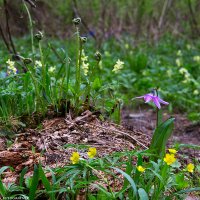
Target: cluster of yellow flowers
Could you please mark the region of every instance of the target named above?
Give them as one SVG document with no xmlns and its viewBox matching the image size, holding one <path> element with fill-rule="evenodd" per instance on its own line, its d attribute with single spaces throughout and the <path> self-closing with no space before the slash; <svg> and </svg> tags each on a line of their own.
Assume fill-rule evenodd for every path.
<svg viewBox="0 0 200 200">
<path fill-rule="evenodd" d="M 86 56 L 84 50 L 82 50 L 82 54 L 81 58 L 82 64 L 82 68 L 85 76 L 87 76 L 89 69 L 88 56 Z"/>
<path fill-rule="evenodd" d="M 182 59 L 178 58 L 175 60 L 177 66 L 179 67 L 182 66 Z"/>
<path fill-rule="evenodd" d="M 70 158 L 70 159 L 72 163 L 73 164 L 77 164 L 79 162 L 80 158 L 80 156 L 78 152 L 73 152 L 71 157 Z M 96 156 L 97 152 L 96 148 L 94 147 L 90 147 L 88 152 L 87 153 L 89 158 L 94 158 Z"/>
<path fill-rule="evenodd" d="M 6 62 L 7 65 L 8 63 L 7 74 L 10 75 L 12 73 L 16 74 L 17 72 L 17 70 L 14 65 L 15 65 L 15 62 L 10 60 L 9 58 Z"/>
<path fill-rule="evenodd" d="M 177 56 L 182 56 L 182 51 L 180 50 L 177 51 Z"/>
<path fill-rule="evenodd" d="M 164 158 L 164 163 L 165 161 L 167 165 L 172 165 L 176 160 L 175 155 L 177 152 L 177 150 L 173 149 L 168 149 L 169 153 L 166 154 Z M 195 169 L 194 164 L 190 163 L 189 163 L 186 168 L 187 171 L 192 173 L 193 171 L 194 173 L 194 167 Z"/>
<path fill-rule="evenodd" d="M 113 72 L 117 73 L 123 68 L 124 62 L 123 62 L 118 59 L 115 65 L 114 66 L 113 71 L 112 69 Z"/>
<path fill-rule="evenodd" d="M 195 61 L 199 63 L 200 63 L 200 56 L 194 56 L 193 59 Z"/>
<path fill-rule="evenodd" d="M 182 74 L 183 75 L 185 80 L 182 82 L 185 83 L 192 81 L 191 80 L 191 76 L 187 69 L 185 68 L 180 68 L 179 70 L 180 74 Z"/>
<path fill-rule="evenodd" d="M 178 152 L 174 149 L 168 149 L 169 153 L 166 154 L 164 158 L 164 162 L 165 161 L 167 165 L 171 165 L 176 161 L 175 154 Z"/>
</svg>

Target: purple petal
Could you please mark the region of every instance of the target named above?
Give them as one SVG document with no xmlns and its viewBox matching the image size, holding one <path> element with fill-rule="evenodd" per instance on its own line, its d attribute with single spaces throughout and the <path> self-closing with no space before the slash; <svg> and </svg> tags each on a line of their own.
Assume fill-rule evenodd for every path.
<svg viewBox="0 0 200 200">
<path fill-rule="evenodd" d="M 133 99 L 138 98 L 144 98 L 144 96 L 138 96 L 140 97 L 136 97 Z"/>
<path fill-rule="evenodd" d="M 155 96 L 155 97 L 152 98 L 152 99 L 154 103 L 158 108 L 159 110 L 161 107 L 158 99 L 159 98 Z"/>
<path fill-rule="evenodd" d="M 158 97 L 158 101 L 163 104 L 168 105 L 169 103 L 165 101 Z"/>
<path fill-rule="evenodd" d="M 145 104 L 146 103 L 150 102 L 153 98 L 153 96 L 149 94 L 148 94 L 144 95 Z"/>
</svg>

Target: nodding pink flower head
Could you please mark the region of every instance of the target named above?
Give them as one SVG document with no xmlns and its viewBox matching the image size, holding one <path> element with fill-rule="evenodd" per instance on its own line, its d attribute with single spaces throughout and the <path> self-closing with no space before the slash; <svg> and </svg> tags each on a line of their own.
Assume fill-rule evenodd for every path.
<svg viewBox="0 0 200 200">
<path fill-rule="evenodd" d="M 135 98 L 144 98 L 145 103 L 147 103 L 151 101 L 155 104 L 158 109 L 162 108 L 161 107 L 160 103 L 161 104 L 168 105 L 169 103 L 163 100 L 156 95 L 155 95 L 151 93 L 147 94 L 146 94 L 142 96 L 138 97 Z"/>
</svg>

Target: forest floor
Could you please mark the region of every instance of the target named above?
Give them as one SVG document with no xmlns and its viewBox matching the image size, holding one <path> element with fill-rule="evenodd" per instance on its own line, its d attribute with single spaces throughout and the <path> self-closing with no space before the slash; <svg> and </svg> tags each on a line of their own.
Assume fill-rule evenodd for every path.
<svg viewBox="0 0 200 200">
<path fill-rule="evenodd" d="M 112 153 L 125 151 L 126 150 L 132 150 L 147 149 L 150 143 L 152 134 L 156 121 L 156 113 L 152 110 L 143 109 L 139 111 L 128 110 L 127 108 L 122 111 L 122 125 L 117 125 L 108 121 L 101 121 L 98 116 L 98 115 L 87 110 L 82 115 L 72 119 L 70 115 L 66 117 L 60 117 L 43 120 L 41 127 L 34 129 L 25 129 L 25 131 L 18 133 L 12 140 L 12 144 L 8 146 L 7 138 L 3 137 L 0 137 L 0 167 L 5 166 L 10 166 L 14 168 L 15 172 L 7 172 L 4 177 L 4 182 L 16 182 L 22 169 L 27 165 L 29 168 L 29 173 L 25 174 L 29 177 L 32 173 L 34 164 L 40 161 L 44 167 L 60 167 L 64 166 L 70 162 L 70 157 L 73 152 L 78 150 L 83 158 L 87 156 L 87 152 L 88 146 L 92 147 L 96 147 L 98 153 L 98 157 L 103 157 Z M 200 145 L 200 123 L 194 124 L 188 120 L 184 114 L 175 114 L 175 126 L 173 135 L 170 140 L 168 146 L 173 145 L 175 141 L 179 143 Z M 200 160 L 200 150 L 187 149 L 180 149 L 182 153 L 186 154 L 190 159 L 195 158 Z M 164 118 L 170 117 L 164 112 Z"/>
<path fill-rule="evenodd" d="M 174 130 L 169 142 L 168 143 L 169 146 L 174 144 L 175 143 L 184 144 L 199 145 L 200 147 L 200 122 L 196 123 L 192 123 L 192 122 L 188 120 L 186 114 L 178 113 L 172 115 L 175 119 L 175 123 Z M 156 123 L 156 112 L 151 109 L 141 109 L 140 111 L 130 110 L 126 108 L 126 109 L 123 110 L 122 115 L 122 125 L 128 129 L 130 130 L 134 129 L 138 129 L 139 130 L 145 134 L 151 137 Z M 186 154 L 194 156 L 199 159 L 200 159 L 200 150 L 194 150 L 190 149 L 186 148 L 188 149 L 183 150 Z M 170 117 L 172 117 L 166 112 L 163 113 L 164 119 L 166 119 Z"/>
</svg>

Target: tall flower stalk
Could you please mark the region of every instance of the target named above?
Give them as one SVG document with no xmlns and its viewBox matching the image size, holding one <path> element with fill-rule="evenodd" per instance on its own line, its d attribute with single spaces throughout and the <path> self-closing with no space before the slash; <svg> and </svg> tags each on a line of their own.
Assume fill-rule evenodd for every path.
<svg viewBox="0 0 200 200">
<path fill-rule="evenodd" d="M 26 10 L 28 16 L 30 29 L 31 39 L 31 44 L 33 56 L 34 59 L 35 50 L 34 45 L 34 41 L 33 28 L 33 24 L 32 20 L 31 15 L 27 6 L 24 0 L 23 0 L 23 4 Z"/>
<path fill-rule="evenodd" d="M 81 19 L 80 18 L 77 18 L 73 19 L 73 22 L 76 28 L 77 47 L 76 58 L 76 75 L 75 90 L 76 88 L 75 104 L 77 106 L 79 106 L 80 87 L 81 83 L 81 63 L 82 47 L 82 43 L 80 38 L 79 25 L 81 23 Z M 76 107 L 76 111 L 77 109 L 79 107 Z"/>
</svg>

